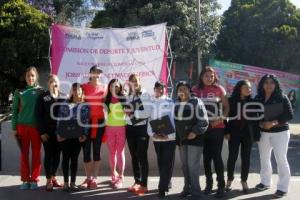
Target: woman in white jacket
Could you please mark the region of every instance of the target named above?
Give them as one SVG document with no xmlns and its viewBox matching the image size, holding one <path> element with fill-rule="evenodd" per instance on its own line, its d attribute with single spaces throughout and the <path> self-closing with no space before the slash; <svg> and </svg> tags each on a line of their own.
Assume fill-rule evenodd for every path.
<svg viewBox="0 0 300 200">
<path fill-rule="evenodd" d="M 176 135 L 175 132 L 175 128 L 173 112 L 174 104 L 171 99 L 164 95 L 165 85 L 157 81 L 154 86 L 154 97 L 152 100 L 152 108 L 150 118 L 148 122 L 148 134 L 152 137 L 155 149 L 157 155 L 157 159 L 160 178 L 158 188 L 159 191 L 158 196 L 159 199 L 165 199 L 166 195 L 168 191 L 171 180 L 173 169 L 175 157 L 176 142 L 175 139 Z M 170 133 L 160 133 L 153 130 L 151 124 L 150 124 L 152 120 L 156 120 L 160 119 L 165 116 L 169 116 L 170 121 L 173 129 L 174 129 L 173 133 L 169 132 Z"/>
<path fill-rule="evenodd" d="M 134 193 L 139 196 L 143 195 L 148 191 L 147 187 L 148 177 L 148 159 L 147 154 L 149 143 L 149 137 L 147 133 L 147 122 L 150 115 L 151 109 L 151 98 L 149 94 L 141 88 L 140 80 L 138 74 L 133 74 L 129 76 L 129 94 L 126 100 L 125 109 L 127 125 L 126 128 L 126 136 L 129 149 L 132 160 L 132 165 L 134 178 L 135 182 L 132 186 L 128 188 L 128 191 Z"/>
</svg>

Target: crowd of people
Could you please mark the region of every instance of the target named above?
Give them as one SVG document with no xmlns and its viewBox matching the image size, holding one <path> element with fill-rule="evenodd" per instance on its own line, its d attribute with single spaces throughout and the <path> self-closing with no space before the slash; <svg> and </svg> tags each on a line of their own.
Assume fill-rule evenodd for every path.
<svg viewBox="0 0 300 200">
<path fill-rule="evenodd" d="M 247 80 L 240 80 L 235 86 L 231 95 L 227 95 L 226 91 L 219 83 L 215 70 L 211 67 L 204 67 L 200 73 L 198 83 L 192 87 L 187 81 L 179 81 L 176 85 L 176 99 L 167 97 L 165 84 L 159 81 L 153 85 L 153 96 L 142 87 L 140 77 L 136 74 L 131 74 L 125 86 L 119 79 L 112 79 L 107 86 L 101 82 L 102 71 L 97 65 L 90 68 L 89 82 L 83 84 L 73 83 L 69 95 L 63 94 L 60 90 L 59 78 L 55 75 L 51 74 L 48 79 L 48 90 L 44 90 L 38 83 L 38 73 L 35 67 L 28 67 L 25 73 L 26 87 L 14 91 L 12 124 L 13 134 L 19 142 L 21 156 L 20 160 L 21 164 L 20 173 L 22 183 L 19 189 L 26 190 L 37 190 L 41 168 L 41 146 L 44 146 L 44 165 L 46 180 L 46 191 L 53 191 L 53 187 L 58 187 L 65 191 L 77 191 L 81 189 L 96 189 L 99 175 L 101 158 L 101 145 L 106 142 L 109 152 L 109 162 L 111 174 L 110 186 L 117 189 L 123 187 L 125 164 L 125 146 L 127 142 L 131 158 L 133 175 L 133 184 L 127 190 L 141 197 L 148 192 L 148 176 L 149 168 L 147 155 L 150 136 L 154 144 L 160 180 L 158 186 L 158 199 L 165 199 L 172 186 L 172 174 L 174 166 L 176 145 L 179 151 L 184 181 L 184 186 L 179 198 L 199 199 L 202 194 L 208 195 L 213 193 L 213 178 L 212 161 L 217 175 L 217 188 L 216 197 L 221 198 L 232 189 L 236 161 L 241 147 L 241 187 L 243 193 L 247 193 L 249 188 L 247 183 L 250 165 L 251 149 L 254 142 L 258 143 L 261 169 L 260 174 L 261 181 L 254 187 L 258 190 L 265 190 L 270 188 L 272 171 L 271 158 L 271 152 L 274 152 L 278 170 L 278 178 L 276 197 L 284 197 L 288 192 L 290 177 L 290 170 L 287 158 L 287 153 L 290 136 L 288 121 L 293 118 L 293 108 L 289 99 L 283 92 L 279 81 L 274 75 L 268 74 L 262 77 L 259 83 L 256 96 L 252 99 L 251 83 Z M 81 151 L 83 152 L 83 160 L 86 178 L 80 185 L 76 185 L 76 180 L 78 165 L 78 158 Z M 222 158 L 222 149 L 224 137 L 229 142 L 229 156 L 227 162 L 227 178 L 225 182 L 224 167 L 224 162 Z M 201 191 L 199 180 L 201 166 L 205 168 L 206 187 Z M 62 161 L 63 183 L 60 183 L 56 176 L 62 154 Z M 152 125 L 152 121 L 164 123 L 166 129 L 157 129 Z M 32 154 L 31 164 L 29 160 L 30 147 Z M 156 130 L 169 130 L 167 134 Z M 203 164 L 199 163 L 203 154 Z M 167 116 L 167 122 L 161 119 Z"/>
</svg>

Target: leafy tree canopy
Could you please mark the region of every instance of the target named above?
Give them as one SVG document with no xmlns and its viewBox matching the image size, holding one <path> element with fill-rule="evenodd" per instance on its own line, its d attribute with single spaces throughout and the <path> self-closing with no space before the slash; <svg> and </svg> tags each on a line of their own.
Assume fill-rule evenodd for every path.
<svg viewBox="0 0 300 200">
<path fill-rule="evenodd" d="M 22 0 L 11 0 L 1 5 L 0 10 L 0 69 L 0 87 L 6 89 L 16 88 L 19 82 L 19 78 L 26 67 L 33 65 L 39 68 L 41 66 L 48 66 L 48 57 L 49 37 L 48 28 L 51 23 L 50 19 L 47 15 L 32 7 Z"/>
<path fill-rule="evenodd" d="M 216 11 L 219 7 L 217 0 L 201 0 L 201 23 L 200 30 L 198 33 L 197 20 L 197 13 L 196 0 L 142 0 L 138 1 L 130 0 L 106 0 L 104 4 L 104 10 L 99 11 L 92 22 L 92 27 L 98 28 L 99 27 L 122 27 L 142 25 L 149 25 L 167 22 L 167 25 L 172 27 L 173 33 L 171 40 L 171 46 L 174 52 L 175 58 L 192 60 L 196 58 L 196 50 L 199 46 L 203 54 L 208 53 L 211 45 L 215 40 L 220 28 L 221 19 L 216 13 Z"/>
<path fill-rule="evenodd" d="M 224 14 L 224 19 L 221 31 L 217 41 L 217 57 L 223 60 L 259 66 L 268 66 L 280 70 L 289 70 L 296 71 L 300 63 L 299 55 L 300 57 L 300 10 L 295 7 L 289 0 L 232 0 L 231 6 Z"/>
</svg>

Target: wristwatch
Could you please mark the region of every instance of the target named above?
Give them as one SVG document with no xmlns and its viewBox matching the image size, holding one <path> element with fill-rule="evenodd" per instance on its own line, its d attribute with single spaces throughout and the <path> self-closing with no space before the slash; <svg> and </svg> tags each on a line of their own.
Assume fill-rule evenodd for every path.
<svg viewBox="0 0 300 200">
<path fill-rule="evenodd" d="M 278 121 L 273 121 L 272 124 L 274 126 L 278 125 Z"/>
</svg>

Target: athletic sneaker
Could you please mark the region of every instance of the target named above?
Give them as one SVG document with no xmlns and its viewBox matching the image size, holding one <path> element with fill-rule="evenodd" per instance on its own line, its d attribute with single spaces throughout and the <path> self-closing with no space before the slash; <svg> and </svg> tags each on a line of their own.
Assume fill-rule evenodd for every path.
<svg viewBox="0 0 300 200">
<path fill-rule="evenodd" d="M 48 192 L 52 192 L 53 190 L 53 186 L 52 182 L 48 182 L 47 184 L 46 182 L 46 191 Z"/>
<path fill-rule="evenodd" d="M 115 182 L 114 187 L 114 188 L 119 189 L 123 187 L 123 178 L 119 177 L 117 181 Z"/>
<path fill-rule="evenodd" d="M 91 179 L 87 178 L 86 178 L 82 184 L 81 183 L 79 187 L 83 189 L 88 189 L 90 185 L 91 181 Z"/>
<path fill-rule="evenodd" d="M 30 188 L 30 183 L 28 182 L 24 182 L 20 185 L 20 189 L 23 190 L 29 190 Z"/>
<path fill-rule="evenodd" d="M 191 194 L 189 193 L 191 192 L 184 190 L 178 195 L 179 199 L 184 199 Z"/>
<path fill-rule="evenodd" d="M 77 186 L 76 185 L 75 183 L 70 183 L 69 191 L 72 192 L 76 192 L 80 190 L 81 189 Z"/>
<path fill-rule="evenodd" d="M 135 192 L 136 195 L 140 196 L 144 196 L 145 194 L 145 193 L 149 192 L 148 191 L 147 187 L 140 186 Z"/>
<path fill-rule="evenodd" d="M 93 189 L 91 190 L 96 189 L 97 189 L 97 184 L 96 179 L 92 179 L 89 184 L 88 187 L 88 189 Z"/>
<path fill-rule="evenodd" d="M 275 197 L 280 198 L 281 198 L 287 195 L 287 193 L 279 190 L 277 190 L 274 195 Z"/>
<path fill-rule="evenodd" d="M 140 188 L 138 187 L 142 187 L 140 185 L 135 183 L 136 184 L 134 184 L 126 190 L 129 192 L 134 192 L 138 190 Z"/>
<path fill-rule="evenodd" d="M 112 175 L 111 178 L 111 184 L 113 187 L 118 180 L 118 176 L 114 175 Z"/>
<path fill-rule="evenodd" d="M 63 191 L 68 192 L 69 192 L 69 188 L 70 190 L 68 182 L 65 182 L 63 186 Z"/>
<path fill-rule="evenodd" d="M 164 191 L 159 191 L 157 196 L 159 200 L 163 200 L 167 199 L 166 196 L 166 192 Z"/>
<path fill-rule="evenodd" d="M 255 188 L 260 191 L 263 191 L 269 189 L 269 186 L 267 186 L 261 183 L 260 183 L 256 185 Z"/>
<path fill-rule="evenodd" d="M 34 190 L 38 189 L 38 186 L 37 182 L 31 182 L 30 185 L 30 190 Z"/>
<path fill-rule="evenodd" d="M 53 185 L 53 187 L 58 187 L 59 188 L 63 187 L 63 184 L 59 183 L 60 182 L 56 179 L 52 179 L 52 181 L 51 181 Z"/>
</svg>

